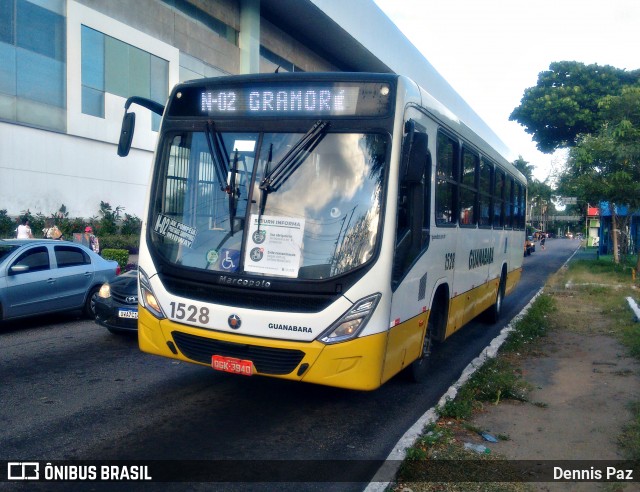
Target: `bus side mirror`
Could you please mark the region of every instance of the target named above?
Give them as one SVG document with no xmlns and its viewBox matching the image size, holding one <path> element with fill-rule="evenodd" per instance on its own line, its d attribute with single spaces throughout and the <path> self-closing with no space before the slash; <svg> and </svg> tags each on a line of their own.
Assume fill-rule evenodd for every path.
<svg viewBox="0 0 640 492">
<path fill-rule="evenodd" d="M 409 154 L 405 176 L 404 178 L 405 182 L 416 183 L 420 183 L 425 172 L 425 165 L 428 153 L 428 134 L 414 131 Z"/>
<path fill-rule="evenodd" d="M 128 155 L 131 147 L 135 126 L 135 113 L 125 111 L 123 118 L 120 135 L 117 152 L 120 157 L 124 157 Z"/>
</svg>

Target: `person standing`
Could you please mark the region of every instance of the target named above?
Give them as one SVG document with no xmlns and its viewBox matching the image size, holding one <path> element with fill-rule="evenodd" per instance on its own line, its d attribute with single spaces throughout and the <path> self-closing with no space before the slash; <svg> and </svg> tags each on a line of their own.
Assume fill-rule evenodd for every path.
<svg viewBox="0 0 640 492">
<path fill-rule="evenodd" d="M 33 235 L 27 218 L 23 218 L 22 222 L 17 228 L 17 239 L 24 239 L 33 238 Z"/>
<path fill-rule="evenodd" d="M 542 251 L 543 250 L 545 250 L 545 248 L 546 234 L 543 234 L 541 237 L 540 243 Z"/>
<path fill-rule="evenodd" d="M 93 230 L 92 227 L 88 226 L 85 229 L 85 236 L 89 237 L 88 238 L 88 241 L 91 248 L 95 253 L 99 254 L 100 250 L 99 241 L 97 237 L 93 234 Z"/>
</svg>

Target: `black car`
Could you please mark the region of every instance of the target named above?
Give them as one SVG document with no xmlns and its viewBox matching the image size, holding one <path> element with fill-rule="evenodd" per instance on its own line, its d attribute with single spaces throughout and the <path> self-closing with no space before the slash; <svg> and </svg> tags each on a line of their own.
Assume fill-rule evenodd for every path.
<svg viewBox="0 0 640 492">
<path fill-rule="evenodd" d="M 137 270 L 132 270 L 121 275 L 111 282 L 103 284 L 96 298 L 95 307 L 97 323 L 106 327 L 113 333 L 137 333 L 138 306 L 138 274 Z"/>
</svg>

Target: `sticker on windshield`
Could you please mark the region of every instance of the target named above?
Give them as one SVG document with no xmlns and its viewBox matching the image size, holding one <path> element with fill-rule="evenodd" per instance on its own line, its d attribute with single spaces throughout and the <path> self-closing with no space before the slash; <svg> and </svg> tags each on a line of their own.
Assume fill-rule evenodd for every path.
<svg viewBox="0 0 640 492">
<path fill-rule="evenodd" d="M 290 277 L 297 277 L 300 265 L 305 219 L 274 216 L 259 216 L 252 213 L 248 234 L 248 243 L 246 248 L 244 265 L 245 271 Z"/>
<path fill-rule="evenodd" d="M 214 249 L 210 249 L 206 254 L 206 259 L 209 264 L 215 264 L 219 257 L 219 253 Z"/>
<path fill-rule="evenodd" d="M 160 235 L 187 247 L 191 248 L 197 234 L 197 229 L 177 221 L 169 216 L 158 214 L 153 231 Z"/>
</svg>

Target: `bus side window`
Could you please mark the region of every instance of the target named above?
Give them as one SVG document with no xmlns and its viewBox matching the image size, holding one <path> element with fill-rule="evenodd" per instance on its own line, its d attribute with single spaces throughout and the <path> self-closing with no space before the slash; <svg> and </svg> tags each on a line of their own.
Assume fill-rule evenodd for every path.
<svg viewBox="0 0 640 492">
<path fill-rule="evenodd" d="M 458 190 L 458 143 L 439 131 L 437 139 L 436 182 L 435 200 L 436 204 L 436 224 L 440 226 L 447 225 L 454 225 L 457 220 L 456 206 Z"/>
<path fill-rule="evenodd" d="M 525 198 L 525 189 L 522 184 L 518 184 L 518 198 L 517 198 L 519 210 L 518 217 L 518 229 L 525 229 L 525 216 L 526 212 L 525 201 L 524 196 Z"/>
<path fill-rule="evenodd" d="M 460 189 L 459 224 L 465 226 L 475 226 L 478 220 L 477 214 L 478 180 L 478 175 L 479 159 L 478 155 L 463 147 L 462 156 L 462 178 L 460 184 Z"/>
<path fill-rule="evenodd" d="M 514 206 L 513 199 L 514 185 L 514 181 L 512 177 L 508 176 L 506 180 L 506 185 L 504 198 L 505 210 L 505 227 L 510 228 L 515 227 L 514 218 Z"/>
<path fill-rule="evenodd" d="M 496 169 L 495 174 L 493 199 L 494 205 L 494 211 L 493 228 L 502 228 L 504 225 L 504 201 L 505 175 L 503 171 Z"/>
<path fill-rule="evenodd" d="M 487 227 L 491 226 L 492 220 L 492 192 L 491 185 L 492 165 L 483 157 L 480 163 L 479 190 L 479 225 L 482 227 Z"/>
</svg>

